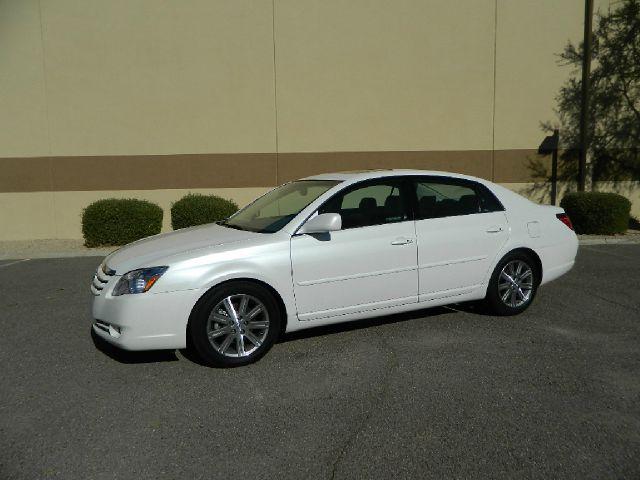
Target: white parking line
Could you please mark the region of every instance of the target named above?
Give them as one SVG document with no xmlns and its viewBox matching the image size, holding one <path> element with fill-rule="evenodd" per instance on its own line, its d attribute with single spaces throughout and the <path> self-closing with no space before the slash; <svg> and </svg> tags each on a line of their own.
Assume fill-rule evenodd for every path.
<svg viewBox="0 0 640 480">
<path fill-rule="evenodd" d="M 17 260 L 15 261 L 3 264 L 0 264 L 0 268 L 8 267 L 9 266 L 20 263 L 25 262 L 31 260 L 29 259 L 20 259 L 22 260 Z"/>
</svg>

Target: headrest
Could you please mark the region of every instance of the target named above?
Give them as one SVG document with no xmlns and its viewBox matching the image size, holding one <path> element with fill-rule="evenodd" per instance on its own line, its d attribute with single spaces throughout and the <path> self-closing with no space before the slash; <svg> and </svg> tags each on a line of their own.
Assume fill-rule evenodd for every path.
<svg viewBox="0 0 640 480">
<path fill-rule="evenodd" d="M 371 197 L 365 197 L 360 200 L 359 207 L 360 210 L 367 210 L 376 209 L 377 207 L 377 202 L 375 198 Z"/>
<path fill-rule="evenodd" d="M 389 209 L 400 209 L 401 205 L 401 200 L 399 196 L 390 196 L 386 198 L 385 203 L 385 207 Z"/>
<path fill-rule="evenodd" d="M 459 198 L 459 203 L 460 207 L 466 212 L 472 212 L 477 213 L 479 210 L 479 206 L 477 198 L 475 195 L 469 194 L 471 195 L 465 195 Z"/>
<path fill-rule="evenodd" d="M 432 196 L 424 196 L 420 198 L 419 203 L 419 208 L 422 210 L 429 210 L 434 208 L 437 200 L 435 196 L 431 195 Z"/>
</svg>

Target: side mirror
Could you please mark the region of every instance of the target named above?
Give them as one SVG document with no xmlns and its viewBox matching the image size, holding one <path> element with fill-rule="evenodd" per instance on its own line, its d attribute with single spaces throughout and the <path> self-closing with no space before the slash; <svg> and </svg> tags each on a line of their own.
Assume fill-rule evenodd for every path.
<svg viewBox="0 0 640 480">
<path fill-rule="evenodd" d="M 297 233 L 301 234 L 324 233 L 341 230 L 342 224 L 341 216 L 336 213 L 326 213 L 324 214 L 320 214 L 309 220 L 299 229 Z"/>
</svg>

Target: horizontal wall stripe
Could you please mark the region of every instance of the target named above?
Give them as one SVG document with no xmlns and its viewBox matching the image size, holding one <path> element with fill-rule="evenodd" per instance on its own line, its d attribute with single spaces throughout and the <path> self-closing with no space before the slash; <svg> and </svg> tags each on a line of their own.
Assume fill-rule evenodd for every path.
<svg viewBox="0 0 640 480">
<path fill-rule="evenodd" d="M 0 192 L 59 191 L 134 190 L 147 190 L 193 188 L 230 188 L 271 186 L 276 184 L 276 153 L 249 153 L 245 154 L 199 154 L 165 155 L 103 156 L 77 156 L 22 158 L 0 158 Z"/>
<path fill-rule="evenodd" d="M 453 171 L 491 179 L 491 151 L 475 150 L 467 151 L 384 151 L 362 152 L 323 152 L 301 153 L 278 153 L 278 163 L 280 180 L 284 181 L 324 172 L 380 168 L 403 168 Z"/>
<path fill-rule="evenodd" d="M 273 186 L 285 181 L 325 172 L 377 168 L 409 168 L 452 171 L 476 176 L 504 183 L 532 181 L 532 171 L 528 164 L 534 161 L 548 162 L 548 157 L 538 155 L 535 150 L 468 150 L 464 151 L 396 151 L 261 153 L 149 155 L 113 156 L 75 156 L 0 158 L 0 192 L 77 191 L 182 189 L 187 188 L 228 188 Z"/>
</svg>

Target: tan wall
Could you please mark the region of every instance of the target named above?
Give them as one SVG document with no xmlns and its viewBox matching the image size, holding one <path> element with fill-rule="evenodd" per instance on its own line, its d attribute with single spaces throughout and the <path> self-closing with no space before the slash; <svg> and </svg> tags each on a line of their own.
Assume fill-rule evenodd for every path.
<svg viewBox="0 0 640 480">
<path fill-rule="evenodd" d="M 244 206 L 257 197 L 268 191 L 268 188 L 222 188 L 220 189 L 173 189 L 151 190 L 84 191 L 12 193 L 0 193 L 0 223 L 3 227 L 0 233 L 0 240 L 44 239 L 51 238 L 71 239 L 82 238 L 81 225 L 81 217 L 82 209 L 93 201 L 106 198 L 135 198 L 147 200 L 157 203 L 164 209 L 163 231 L 170 231 L 170 204 L 188 193 L 214 194 L 233 200 L 240 206 Z"/>
<path fill-rule="evenodd" d="M 323 171 L 387 167 L 453 170 L 516 185 L 531 184 L 530 163 L 543 136 L 538 122 L 553 119 L 554 97 L 569 71 L 558 67 L 555 56 L 569 39 L 581 36 L 583 1 L 487 0 L 456 2 L 442 0 L 188 0 L 181 2 L 150 0 L 56 0 L 2 0 L 0 8 L 0 100 L 0 239 L 39 238 L 76 238 L 79 234 L 79 212 L 88 202 L 106 195 L 156 199 L 164 206 L 188 190 L 227 191 L 243 200 L 280 182 Z M 610 0 L 599 0 L 597 7 L 607 8 Z"/>
<path fill-rule="evenodd" d="M 530 0 L 498 0 L 496 39 L 495 149 L 516 149 L 537 148 L 546 134 L 540 127 L 540 121 L 554 121 L 556 117 L 554 110 L 555 104 L 554 100 L 562 83 L 567 79 L 571 69 L 558 67 L 556 54 L 562 50 L 568 41 L 581 38 L 583 30 L 584 0 L 545 2 Z"/>
<path fill-rule="evenodd" d="M 640 182 L 628 181 L 619 181 L 617 182 L 597 182 L 594 186 L 594 191 L 609 192 L 616 193 L 624 196 L 632 202 L 631 214 L 635 219 L 640 219 Z M 544 204 L 550 204 L 551 198 L 551 189 L 548 183 L 525 182 L 515 183 L 502 183 L 502 185 L 536 202 Z M 557 188 L 557 200 L 556 204 L 559 204 L 563 196 L 567 193 L 576 191 L 576 187 L 575 183 L 563 182 L 559 182 Z"/>
<path fill-rule="evenodd" d="M 0 5 L 2 52 L 0 59 L 1 91 L 12 109 L 0 113 L 0 157 L 24 156 L 113 155 L 188 153 L 275 152 L 274 91 L 271 2 L 246 0 L 190 0 L 186 2 L 159 2 L 155 0 L 58 0 L 54 2 L 31 0 L 5 0 Z M 30 115 L 20 115 L 24 101 Z"/>
<path fill-rule="evenodd" d="M 41 27 L 38 2 L 13 0 L 0 2 L 0 157 L 29 156 L 49 155 L 48 130 L 46 115 L 45 85 L 43 64 L 44 60 L 41 36 Z"/>
<path fill-rule="evenodd" d="M 242 0 L 193 0 L 177 3 L 152 0 L 74 1 L 5 0 L 0 6 L 0 39 L 5 47 L 0 55 L 2 113 L 0 119 L 0 157 L 70 156 L 272 152 L 287 152 L 500 150 L 536 149 L 541 138 L 538 121 L 553 118 L 553 98 L 568 72 L 557 67 L 555 55 L 570 38 L 579 38 L 581 27 L 581 0 L 565 0 L 546 6 L 532 0 L 479 0 L 467 3 L 444 0 L 275 0 Z"/>
<path fill-rule="evenodd" d="M 470 2 L 453 2 L 449 0 L 351 0 L 281 0 L 276 3 L 276 56 L 279 150 L 283 152 L 385 150 L 482 150 L 491 148 L 492 117 L 494 0 L 477 0 Z"/>
</svg>

